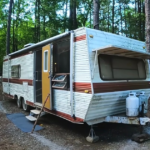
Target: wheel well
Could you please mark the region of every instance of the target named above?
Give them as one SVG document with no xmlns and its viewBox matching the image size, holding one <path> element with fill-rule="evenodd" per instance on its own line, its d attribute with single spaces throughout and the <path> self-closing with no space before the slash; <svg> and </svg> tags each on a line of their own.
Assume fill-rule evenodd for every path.
<svg viewBox="0 0 150 150">
<path fill-rule="evenodd" d="M 25 103 L 26 105 L 26 99 L 25 101 L 24 97 L 20 97 L 21 101 L 23 102 L 24 99 Z"/>
<path fill-rule="evenodd" d="M 20 98 L 21 101 L 24 99 L 21 95 Z"/>
<path fill-rule="evenodd" d="M 18 96 L 16 95 L 14 95 L 14 99 L 17 100 L 18 98 Z"/>
</svg>

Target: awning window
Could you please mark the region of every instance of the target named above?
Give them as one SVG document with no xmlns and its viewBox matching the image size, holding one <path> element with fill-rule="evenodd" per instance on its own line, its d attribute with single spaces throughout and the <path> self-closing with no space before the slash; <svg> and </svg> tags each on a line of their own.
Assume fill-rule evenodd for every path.
<svg viewBox="0 0 150 150">
<path fill-rule="evenodd" d="M 129 49 L 127 49 L 122 47 L 111 45 L 104 47 L 93 50 L 93 51 L 97 51 L 98 54 L 102 54 L 113 55 L 126 57 L 135 58 L 146 59 L 150 59 L 150 53 L 144 52 L 144 51 L 142 52 Z"/>
</svg>

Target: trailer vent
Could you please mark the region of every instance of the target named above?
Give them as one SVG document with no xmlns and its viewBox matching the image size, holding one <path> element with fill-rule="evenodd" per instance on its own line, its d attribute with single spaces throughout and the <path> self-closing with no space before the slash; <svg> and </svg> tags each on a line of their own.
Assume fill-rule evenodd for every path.
<svg viewBox="0 0 150 150">
<path fill-rule="evenodd" d="M 29 43 L 25 45 L 24 44 L 24 48 L 34 45 L 34 43 Z"/>
</svg>

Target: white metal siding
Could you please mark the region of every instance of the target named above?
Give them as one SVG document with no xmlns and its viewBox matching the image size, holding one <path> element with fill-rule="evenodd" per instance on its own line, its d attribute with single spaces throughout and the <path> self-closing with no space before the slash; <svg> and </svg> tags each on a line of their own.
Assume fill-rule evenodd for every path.
<svg viewBox="0 0 150 150">
<path fill-rule="evenodd" d="M 138 90 L 122 91 L 114 92 L 110 92 L 94 94 L 93 99 L 92 99 L 87 112 L 85 121 L 95 120 L 96 118 L 97 122 L 102 120 L 98 120 L 109 115 L 113 115 L 123 113 L 125 112 L 125 100 L 128 95 L 130 91 L 140 92 L 141 91 L 145 91 L 147 98 L 149 97 L 150 89 L 140 89 Z M 147 50 L 142 48 L 145 47 L 145 43 L 140 41 L 121 36 L 101 31 L 86 28 L 87 36 L 88 47 L 90 58 L 90 64 L 92 69 L 91 70 L 93 71 L 94 64 L 95 54 L 92 50 L 110 45 L 114 45 L 139 51 L 145 51 Z M 92 79 L 92 83 L 111 82 L 109 83 L 116 82 L 127 82 L 126 80 L 106 81 L 101 80 L 99 72 L 98 59 L 97 59 L 95 68 L 94 73 L 94 78 Z M 150 61 L 146 60 L 145 61 L 146 67 L 145 65 L 147 77 L 146 80 L 128 80 L 128 82 L 133 81 L 150 81 L 150 73 L 149 62 Z M 92 38 L 88 35 L 93 35 L 93 38 Z"/>
<path fill-rule="evenodd" d="M 23 56 L 13 59 L 10 60 L 10 62 L 11 66 L 19 64 L 21 67 L 21 75 L 20 79 L 32 79 L 33 81 L 33 54 L 29 54 L 24 56 Z M 10 74 L 10 78 L 11 76 L 11 68 L 10 66 L 10 72 L 9 70 Z"/>
<path fill-rule="evenodd" d="M 8 63 L 9 65 L 9 78 L 11 78 L 11 66 L 16 65 L 20 65 L 21 67 L 21 77 L 18 79 L 32 79 L 33 81 L 33 54 L 29 54 L 24 56 L 19 57 L 9 60 L 9 64 L 8 61 L 4 61 L 3 64 L 3 78 L 8 78 Z"/>
<path fill-rule="evenodd" d="M 70 98 L 70 91 L 58 90 L 53 90 L 53 106 L 55 110 L 71 115 L 71 111 Z M 74 113 L 76 117 L 83 119 L 85 118 L 85 115 L 87 111 L 89 104 L 91 100 L 92 95 L 90 94 L 88 94 L 75 92 L 73 93 L 74 101 Z"/>
<path fill-rule="evenodd" d="M 9 79 L 13 79 L 11 77 L 11 66 L 16 65 L 20 65 L 21 67 L 21 77 L 18 79 L 28 79 L 33 80 L 33 54 L 29 54 L 27 55 L 26 55 L 9 60 Z M 26 92 L 23 88 L 23 84 L 9 83 L 9 85 L 8 86 L 8 82 L 3 82 L 3 92 L 9 94 L 13 96 L 16 95 L 19 97 L 21 96 L 25 98 L 24 99 L 29 101 L 34 102 L 33 91 L 33 86 L 29 86 L 28 84 L 27 89 L 27 91 Z M 8 61 L 4 61 L 3 64 L 3 78 L 8 78 Z"/>
<path fill-rule="evenodd" d="M 87 43 L 86 39 L 84 40 L 74 42 L 74 52 L 73 57 L 74 55 L 73 72 L 74 75 L 73 82 L 86 82 L 91 83 L 90 67 L 89 62 L 89 55 L 87 47 Z M 76 117 L 83 119 L 85 119 L 85 115 L 86 115 L 89 104 L 91 100 L 92 96 L 91 94 L 82 93 L 74 92 L 73 95 L 73 101 L 74 113 Z M 70 91 L 58 90 L 53 90 L 53 106 L 55 110 L 71 115 L 70 95 Z M 86 34 L 85 29 L 86 28 L 81 28 L 74 31 L 74 37 L 78 37 Z"/>
<path fill-rule="evenodd" d="M 132 49 L 137 51 L 141 51 L 147 52 L 145 51 L 147 50 L 142 48 L 145 47 L 145 43 L 137 40 L 132 39 L 122 36 L 114 34 L 101 31 L 92 29 L 86 28 L 87 36 L 88 47 L 90 58 L 90 64 L 93 72 L 94 63 L 95 55 L 95 53 L 91 51 L 93 50 L 102 47 L 108 46 L 109 45 L 113 45 L 120 46 L 126 48 Z M 99 72 L 98 59 L 98 57 L 96 63 L 96 64 L 94 72 L 94 77 L 92 81 L 93 83 L 106 82 L 111 82 L 109 81 L 105 81 L 101 80 Z M 150 76 L 148 69 L 147 72 L 147 79 L 145 80 L 150 80 L 149 78 Z M 88 35 L 93 35 L 93 38 L 92 38 Z M 112 81 L 115 82 L 122 82 L 120 81 Z M 149 68 L 147 67 L 146 67 L 147 69 Z"/>
<path fill-rule="evenodd" d="M 127 98 L 130 91 L 122 91 L 118 92 L 111 92 L 107 93 L 95 94 L 93 98 L 89 107 L 89 109 L 86 116 L 86 121 L 90 120 L 97 119 L 111 115 L 113 115 L 123 113 L 125 112 L 126 104 L 125 106 L 126 98 Z M 150 93 L 150 89 L 142 89 L 138 90 L 131 90 L 139 93 L 142 91 L 145 91 L 145 96 L 149 97 Z"/>
<path fill-rule="evenodd" d="M 28 86 L 28 91 L 24 91 L 23 86 L 24 85 L 12 83 L 9 83 L 10 87 L 9 85 L 10 89 L 10 95 L 15 96 L 13 95 L 17 95 L 19 99 L 19 97 L 24 97 L 24 99 L 30 101 L 30 102 L 34 102 L 33 90 L 33 86 Z M 8 88 L 8 82 L 3 82 L 3 91 L 4 93 L 8 93 L 9 95 L 8 91 L 7 86 Z"/>
<path fill-rule="evenodd" d="M 92 94 L 81 93 L 75 92 L 74 94 L 75 108 L 75 116 L 80 118 L 85 119 L 85 116 L 87 112 L 90 102 L 92 98 Z"/>
<path fill-rule="evenodd" d="M 2 74 L 3 72 L 2 77 L 4 78 L 8 78 L 8 61 L 4 61 L 3 64 L 3 71 Z"/>
<path fill-rule="evenodd" d="M 91 82 L 90 68 L 89 61 L 89 55 L 87 47 L 87 42 L 86 40 L 82 40 L 80 41 L 74 42 L 74 66 L 73 70 L 74 72 L 74 82 Z M 82 36 L 80 35 L 84 35 L 86 34 L 85 29 L 86 28 L 81 28 L 77 30 L 75 30 L 75 37 Z"/>
<path fill-rule="evenodd" d="M 8 90 L 9 85 L 8 87 L 8 82 L 3 82 L 2 84 L 3 88 L 3 92 L 9 94 L 9 88 Z"/>
</svg>

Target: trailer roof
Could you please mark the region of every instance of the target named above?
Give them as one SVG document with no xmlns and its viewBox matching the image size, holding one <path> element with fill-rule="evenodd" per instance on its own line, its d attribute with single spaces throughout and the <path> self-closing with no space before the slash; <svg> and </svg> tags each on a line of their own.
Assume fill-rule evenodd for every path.
<svg viewBox="0 0 150 150">
<path fill-rule="evenodd" d="M 147 52 L 143 50 L 144 51 L 136 51 L 132 49 L 118 46 L 114 45 L 109 45 L 105 47 L 101 47 L 97 49 L 91 50 L 93 51 L 97 51 L 98 54 L 101 54 L 114 55 L 126 57 L 138 58 L 143 59 L 150 59 L 150 53 L 147 53 Z"/>
<path fill-rule="evenodd" d="M 51 42 L 58 39 L 65 37 L 70 34 L 70 32 L 71 32 L 73 31 L 69 31 L 69 32 L 63 33 L 59 35 L 49 38 L 43 41 L 37 43 L 31 46 L 27 47 L 24 48 L 15 52 L 9 54 L 9 56 L 11 56 L 26 52 L 31 50 L 40 46 L 43 46 L 50 43 Z"/>
</svg>

